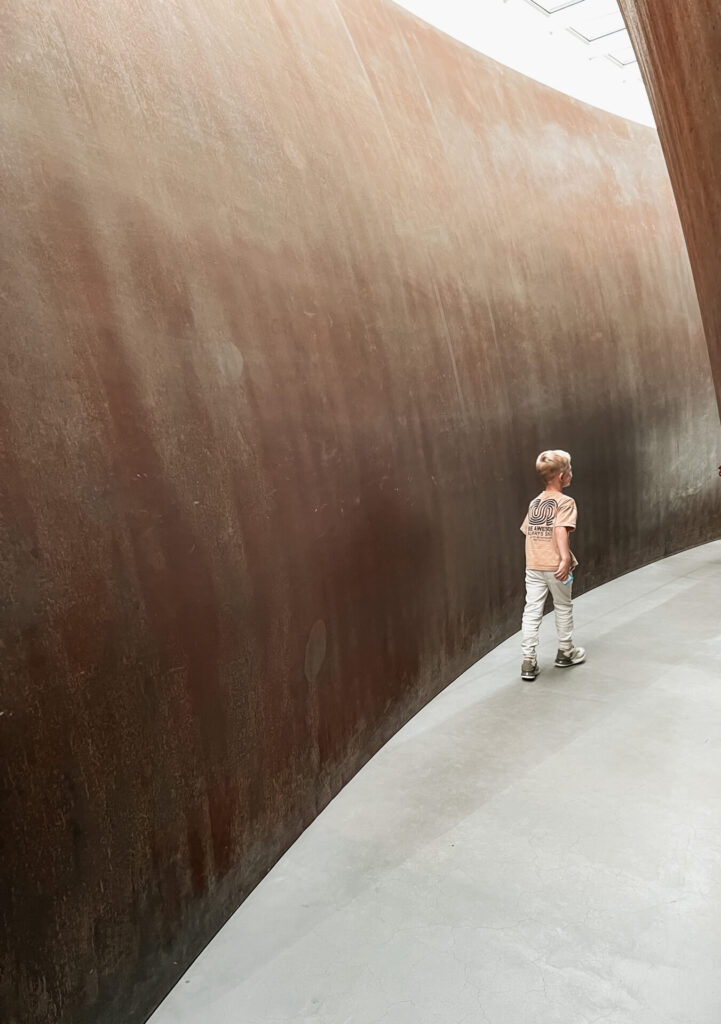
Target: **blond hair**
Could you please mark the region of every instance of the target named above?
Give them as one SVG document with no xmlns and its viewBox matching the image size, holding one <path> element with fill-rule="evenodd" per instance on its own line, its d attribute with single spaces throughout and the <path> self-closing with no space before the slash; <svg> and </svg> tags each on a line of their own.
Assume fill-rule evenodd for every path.
<svg viewBox="0 0 721 1024">
<path fill-rule="evenodd" d="M 536 470 L 545 482 L 547 482 L 560 473 L 564 472 L 570 468 L 571 461 L 571 457 L 568 452 L 561 450 L 546 450 L 539 455 L 536 461 Z"/>
</svg>

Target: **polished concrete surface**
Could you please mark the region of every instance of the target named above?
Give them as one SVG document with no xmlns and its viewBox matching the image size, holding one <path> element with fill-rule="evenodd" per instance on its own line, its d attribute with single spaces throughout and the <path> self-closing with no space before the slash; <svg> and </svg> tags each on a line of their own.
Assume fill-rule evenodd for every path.
<svg viewBox="0 0 721 1024">
<path fill-rule="evenodd" d="M 542 672 L 535 684 L 521 683 L 517 635 L 475 665 L 402 729 L 316 820 L 228 922 L 150 1020 L 155 1024 L 590 1024 L 719 1024 L 721 1009 L 721 541 L 666 559 L 596 590 L 576 601 L 576 641 L 587 648 L 588 662 L 579 668 L 555 670 L 552 616 L 543 622 Z"/>
</svg>

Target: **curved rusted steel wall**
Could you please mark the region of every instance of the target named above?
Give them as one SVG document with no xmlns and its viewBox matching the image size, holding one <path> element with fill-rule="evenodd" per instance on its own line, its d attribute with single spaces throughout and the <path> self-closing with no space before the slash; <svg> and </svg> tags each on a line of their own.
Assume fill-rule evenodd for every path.
<svg viewBox="0 0 721 1024">
<path fill-rule="evenodd" d="M 142 1020 L 218 926 L 333 794 L 419 705 L 520 624 L 523 555 L 518 525 L 535 484 L 532 462 L 540 447 L 565 446 L 573 451 L 581 522 L 577 547 L 586 587 L 721 532 L 710 466 L 719 431 L 697 304 L 675 206 L 655 133 L 567 99 L 454 44 L 380 0 L 217 0 L 212 4 L 11 0 L 3 6 L 3 160 L 2 487 L 3 825 L 3 1019 L 14 1024 L 126 1024 Z"/>
<path fill-rule="evenodd" d="M 620 0 L 649 95 L 678 205 L 696 285 L 716 387 L 717 399 L 721 410 L 721 18 L 718 0 L 686 0 L 681 4 L 672 0 Z"/>
</svg>

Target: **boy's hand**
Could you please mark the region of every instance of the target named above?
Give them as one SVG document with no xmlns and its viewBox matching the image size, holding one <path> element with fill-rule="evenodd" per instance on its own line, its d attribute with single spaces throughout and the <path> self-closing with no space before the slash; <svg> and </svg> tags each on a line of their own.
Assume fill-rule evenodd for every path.
<svg viewBox="0 0 721 1024">
<path fill-rule="evenodd" d="M 560 562 L 558 569 L 554 574 L 555 578 L 564 583 L 568 578 L 570 573 L 571 563 L 570 557 L 563 557 Z"/>
</svg>

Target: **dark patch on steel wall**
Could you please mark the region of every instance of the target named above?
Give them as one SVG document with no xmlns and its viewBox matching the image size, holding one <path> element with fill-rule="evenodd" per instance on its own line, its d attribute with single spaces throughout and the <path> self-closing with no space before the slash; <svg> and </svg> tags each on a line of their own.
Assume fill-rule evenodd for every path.
<svg viewBox="0 0 721 1024">
<path fill-rule="evenodd" d="M 581 588 L 596 585 L 651 560 L 718 535 L 721 517 L 709 465 L 720 440 L 708 363 L 686 252 L 655 133 L 571 101 L 449 41 L 387 3 L 239 0 L 177 8 L 104 0 L 89 11 L 57 0 L 10 0 L 1 14 L 6 57 L 0 102 L 4 115 L 0 488 L 2 821 L 2 1018 L 14 1024 L 130 1024 L 142 1021 L 203 945 L 328 800 L 404 721 L 462 670 L 518 627 L 522 588 L 520 519 L 535 486 L 532 462 L 542 447 L 567 447 L 574 455 Z"/>
</svg>

